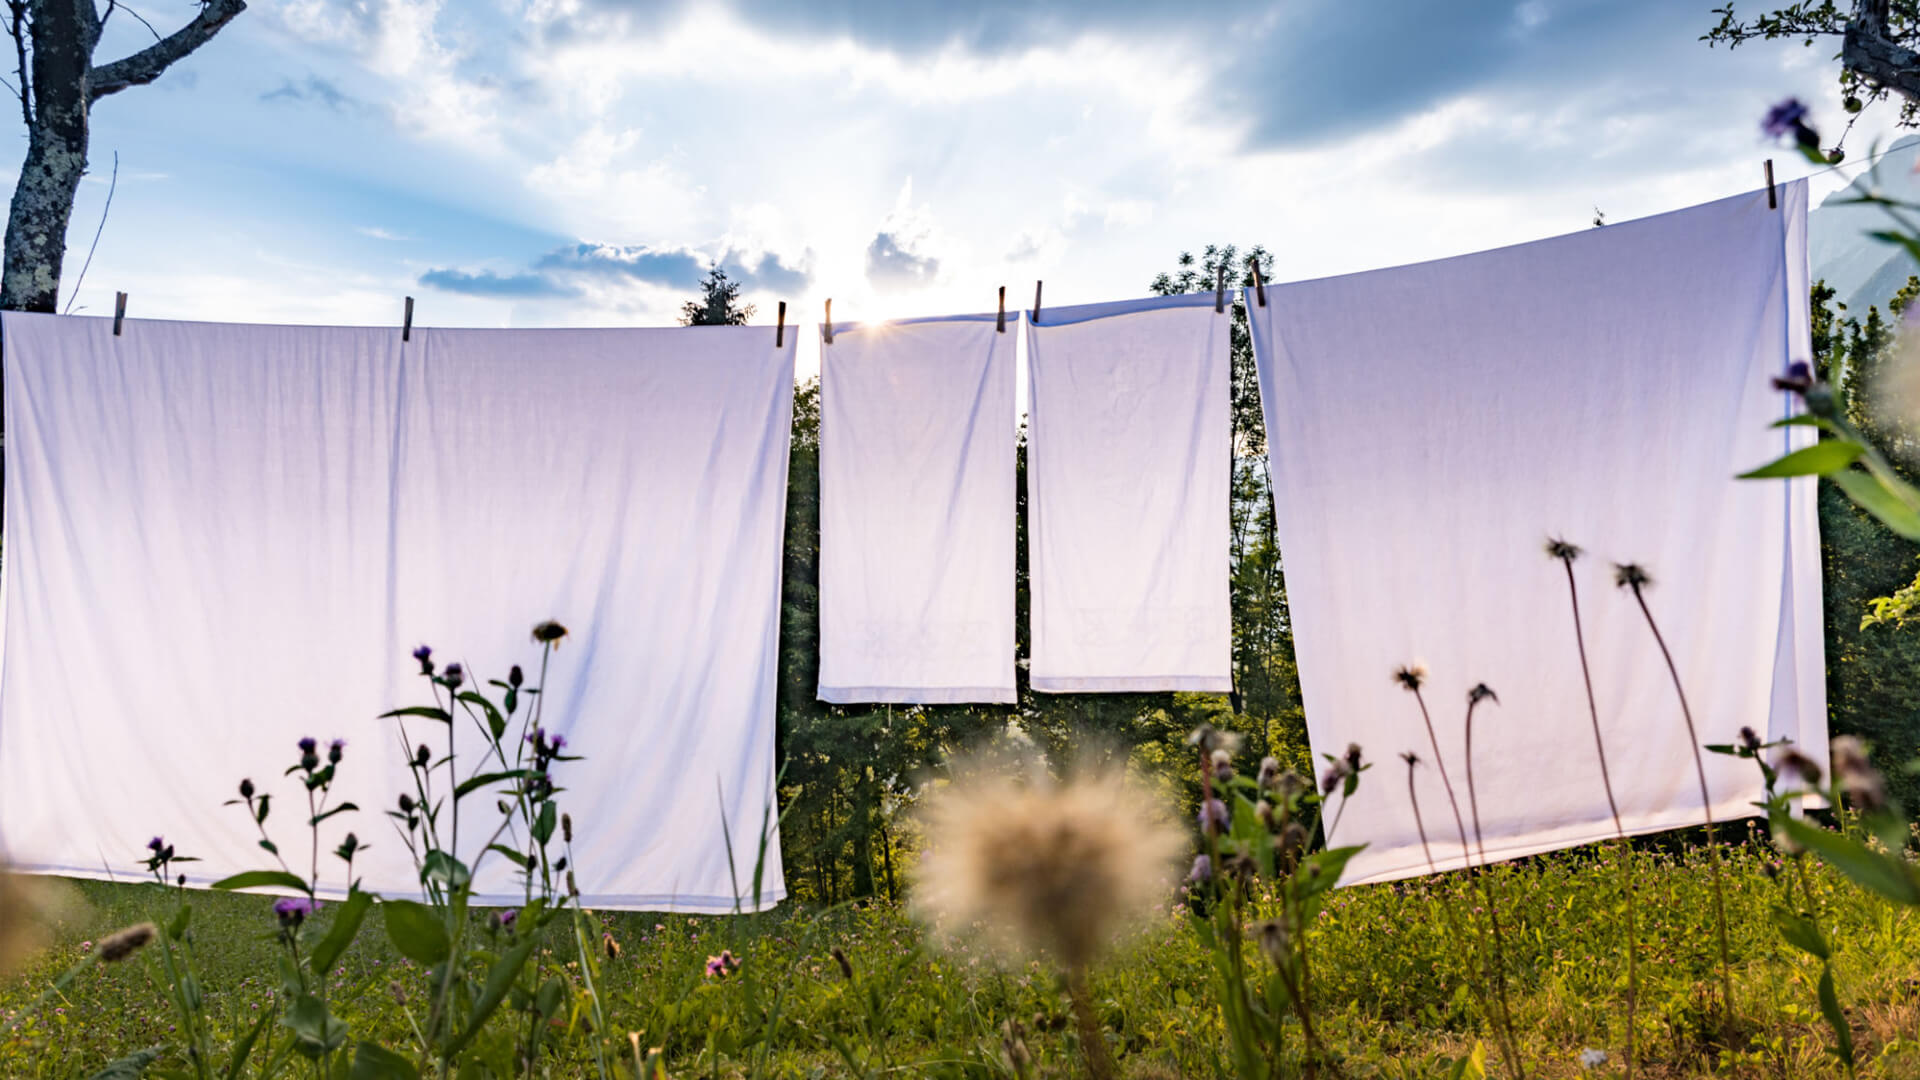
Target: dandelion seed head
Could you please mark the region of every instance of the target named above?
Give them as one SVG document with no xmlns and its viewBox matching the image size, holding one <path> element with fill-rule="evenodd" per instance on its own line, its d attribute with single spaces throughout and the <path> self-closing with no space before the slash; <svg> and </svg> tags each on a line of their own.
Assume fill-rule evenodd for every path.
<svg viewBox="0 0 1920 1080">
<path fill-rule="evenodd" d="M 1424 663 L 1416 660 L 1395 670 L 1394 677 L 1404 688 L 1410 691 L 1417 691 L 1428 677 L 1428 671 Z"/>
<path fill-rule="evenodd" d="M 1143 920 L 1169 887 L 1173 862 L 1185 843 L 1180 831 L 1155 810 L 1155 801 L 1115 771 L 1059 781 L 1041 775 L 1021 780 L 963 768 L 960 777 L 928 798 L 923 818 L 927 839 L 913 908 L 949 944 L 976 924 L 995 948 L 1008 953 L 1045 952 L 1070 971 L 1092 963 L 1116 936 Z"/>
<path fill-rule="evenodd" d="M 1636 591 L 1649 587 L 1653 584 L 1653 580 L 1644 568 L 1636 564 L 1615 564 L 1615 581 L 1619 587 L 1632 589 Z"/>
<path fill-rule="evenodd" d="M 1569 563 L 1579 558 L 1583 553 L 1583 549 L 1576 545 L 1562 538 L 1549 538 L 1545 544 L 1545 550 L 1549 557 Z"/>
</svg>

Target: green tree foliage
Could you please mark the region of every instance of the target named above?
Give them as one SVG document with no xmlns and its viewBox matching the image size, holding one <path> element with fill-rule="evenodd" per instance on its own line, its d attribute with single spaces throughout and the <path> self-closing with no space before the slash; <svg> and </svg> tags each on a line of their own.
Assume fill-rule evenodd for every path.
<svg viewBox="0 0 1920 1080">
<path fill-rule="evenodd" d="M 701 294 L 699 299 L 685 302 L 682 307 L 682 324 L 690 326 L 718 325 L 723 326 L 745 325 L 755 312 L 753 305 L 739 303 L 740 284 L 731 280 L 717 264 L 712 264 L 700 284 Z"/>
<path fill-rule="evenodd" d="M 1818 505 L 1821 531 L 1829 725 L 1833 734 L 1856 734 L 1868 740 L 1880 761 L 1905 761 L 1920 754 L 1920 621 L 1908 620 L 1912 600 L 1920 598 L 1914 567 L 1920 547 L 1898 536 L 1856 506 L 1831 483 L 1821 483 Z M 1871 306 L 1863 317 L 1848 315 L 1843 306 L 1832 304 L 1834 292 L 1821 281 L 1812 291 L 1814 367 L 1833 384 L 1847 418 L 1901 467 L 1912 471 L 1914 461 L 1900 457 L 1903 442 L 1910 445 L 1912 420 L 1901 421 L 1878 400 L 1887 367 L 1896 355 L 1896 330 Z M 1897 798 L 1908 807 L 1920 806 L 1920 778 L 1897 771 L 1887 778 Z M 1887 304 L 1897 318 L 1920 293 L 1920 278 L 1912 278 Z"/>
</svg>

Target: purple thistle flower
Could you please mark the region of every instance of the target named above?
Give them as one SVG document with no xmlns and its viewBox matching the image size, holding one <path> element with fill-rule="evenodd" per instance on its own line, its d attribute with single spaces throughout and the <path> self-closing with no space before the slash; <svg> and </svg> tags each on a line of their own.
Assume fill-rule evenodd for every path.
<svg viewBox="0 0 1920 1080">
<path fill-rule="evenodd" d="M 423 643 L 412 652 L 412 656 L 421 666 L 421 674 L 431 675 L 434 667 L 431 657 L 432 649 Z"/>
<path fill-rule="evenodd" d="M 450 689 L 456 689 L 464 682 L 464 671 L 462 665 L 457 662 L 446 666 L 443 672 L 443 677 Z"/>
<path fill-rule="evenodd" d="M 1806 105 L 1796 98 L 1788 98 L 1772 106 L 1764 116 L 1762 126 L 1763 130 L 1768 136 L 1777 138 L 1794 132 L 1796 127 L 1804 122 L 1809 110 Z"/>
<path fill-rule="evenodd" d="M 277 900 L 272 907 L 283 926 L 296 925 L 318 910 L 319 903 L 304 897 L 287 897 Z"/>
<path fill-rule="evenodd" d="M 1211 878 L 1212 870 L 1210 857 L 1204 853 L 1196 856 L 1187 879 L 1188 882 L 1195 883 L 1205 882 Z"/>
<path fill-rule="evenodd" d="M 505 929 L 513 926 L 517 918 L 517 909 L 504 909 L 495 912 L 492 918 L 492 922 L 495 929 Z"/>
<path fill-rule="evenodd" d="M 149 842 L 147 846 L 149 850 L 157 852 L 161 851 L 165 846 L 163 838 L 155 835 Z"/>
<path fill-rule="evenodd" d="M 1204 834 L 1216 835 L 1225 831 L 1231 825 L 1227 809 L 1222 801 L 1216 798 L 1210 798 L 1203 802 L 1197 815 L 1199 827 Z"/>
<path fill-rule="evenodd" d="M 303 737 L 298 741 L 297 745 L 303 754 L 312 754 L 316 752 L 317 746 L 317 740 L 312 737 Z"/>
</svg>

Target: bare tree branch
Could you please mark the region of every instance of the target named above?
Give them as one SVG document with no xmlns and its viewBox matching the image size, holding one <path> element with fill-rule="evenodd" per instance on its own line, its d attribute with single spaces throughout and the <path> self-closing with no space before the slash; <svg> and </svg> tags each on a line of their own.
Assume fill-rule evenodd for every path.
<svg viewBox="0 0 1920 1080">
<path fill-rule="evenodd" d="M 133 86 L 152 83 L 174 62 L 190 54 L 246 9 L 245 0 L 204 0 L 201 12 L 185 26 L 147 48 L 122 59 L 93 67 L 89 74 L 89 102 Z M 81 0 L 91 10 L 93 0 Z"/>
<path fill-rule="evenodd" d="M 1920 101 L 1920 53 L 1897 42 L 1889 32 L 1889 0 L 1856 0 L 1852 15 L 1847 24 L 1842 53 L 1843 66 L 1865 79 L 1914 101 Z"/>
<path fill-rule="evenodd" d="M 18 93 L 22 105 L 24 122 L 30 131 L 35 123 L 28 56 L 28 41 L 25 25 L 28 7 L 26 0 L 8 0 L 10 19 L 8 31 L 16 47 L 19 88 Z"/>
</svg>

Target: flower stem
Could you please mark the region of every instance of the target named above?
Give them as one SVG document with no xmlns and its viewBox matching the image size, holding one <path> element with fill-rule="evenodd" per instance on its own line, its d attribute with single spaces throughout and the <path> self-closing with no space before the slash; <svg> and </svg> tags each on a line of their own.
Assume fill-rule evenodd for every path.
<svg viewBox="0 0 1920 1080">
<path fill-rule="evenodd" d="M 1500 1019 L 1508 1045 L 1507 1054 L 1510 1064 L 1519 1080 L 1525 1080 L 1524 1064 L 1518 1054 L 1517 1039 L 1513 1028 L 1507 986 L 1503 934 L 1498 907 L 1489 875 L 1474 875 L 1479 884 L 1492 932 L 1492 964 L 1494 972 L 1494 984 L 1500 1005 Z M 1466 777 L 1477 848 L 1482 868 L 1487 864 L 1474 780 L 1472 745 L 1473 717 L 1479 698 L 1475 696 L 1469 698 L 1465 723 Z"/>
<path fill-rule="evenodd" d="M 1721 969 L 1723 1023 L 1731 1024 L 1733 1004 L 1730 979 L 1730 961 L 1726 927 L 1722 860 L 1718 847 L 1709 791 L 1698 736 L 1675 663 L 1646 601 L 1640 583 L 1635 580 L 1630 587 L 1666 663 L 1680 704 L 1689 735 L 1689 745 L 1695 761 L 1705 823 L 1712 876 L 1717 938 Z"/>
<path fill-rule="evenodd" d="M 1610 781 L 1610 774 L 1586 649 L 1578 599 L 1577 585 L 1570 556 L 1560 556 L 1566 574 L 1574 629 L 1601 777 L 1618 838 L 1617 850 L 1625 899 L 1625 943 L 1627 964 L 1626 1015 L 1626 1079 L 1633 1080 L 1636 1061 L 1637 957 L 1636 901 L 1631 849 Z"/>
<path fill-rule="evenodd" d="M 1074 968 L 1067 973 L 1068 993 L 1075 1017 L 1077 1031 L 1092 1080 L 1114 1080 L 1115 1074 L 1114 1064 L 1108 1051 L 1098 1018 L 1093 1010 L 1089 985 L 1084 968 Z"/>
</svg>

